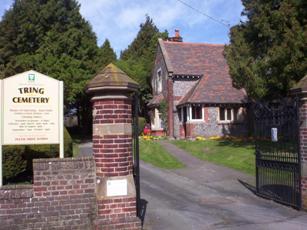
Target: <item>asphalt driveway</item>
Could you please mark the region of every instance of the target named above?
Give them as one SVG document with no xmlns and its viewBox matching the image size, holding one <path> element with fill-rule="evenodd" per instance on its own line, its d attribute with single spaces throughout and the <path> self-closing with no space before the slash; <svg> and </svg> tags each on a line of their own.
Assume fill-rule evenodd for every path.
<svg viewBox="0 0 307 230">
<path fill-rule="evenodd" d="M 191 230 L 214 229 L 258 229 L 285 229 L 290 230 L 303 229 L 307 229 L 307 213 L 283 206 L 274 202 L 257 197 L 253 193 L 248 187 L 254 186 L 254 178 L 234 170 L 212 164 L 204 161 L 200 161 L 166 141 L 160 143 L 180 160 L 186 164 L 185 169 L 173 170 L 164 170 L 156 168 L 141 161 L 140 174 L 141 172 L 141 192 L 142 198 L 147 202 L 144 223 L 144 230 Z M 90 145 L 88 144 L 86 148 L 81 148 L 81 152 L 89 152 Z"/>
</svg>

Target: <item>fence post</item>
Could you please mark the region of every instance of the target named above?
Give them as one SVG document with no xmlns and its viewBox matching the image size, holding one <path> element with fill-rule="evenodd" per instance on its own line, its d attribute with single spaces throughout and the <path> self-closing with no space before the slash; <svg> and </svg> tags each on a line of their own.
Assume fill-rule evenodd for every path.
<svg viewBox="0 0 307 230">
<path fill-rule="evenodd" d="M 307 210 L 307 75 L 299 81 L 290 91 L 291 96 L 299 97 L 298 98 L 298 104 L 298 121 L 299 143 L 300 165 L 301 169 L 300 178 L 300 182 L 301 204 L 301 208 Z"/>
<path fill-rule="evenodd" d="M 132 133 L 132 112 L 131 99 L 132 93 L 138 90 L 138 84 L 130 78 L 113 64 L 110 64 L 100 72 L 87 86 L 87 92 L 92 94 L 93 124 L 93 151 L 96 164 L 96 174 L 97 178 L 96 183 L 97 210 L 96 229 L 141 229 L 141 221 L 137 218 L 136 207 L 136 190 L 133 176 Z"/>
</svg>

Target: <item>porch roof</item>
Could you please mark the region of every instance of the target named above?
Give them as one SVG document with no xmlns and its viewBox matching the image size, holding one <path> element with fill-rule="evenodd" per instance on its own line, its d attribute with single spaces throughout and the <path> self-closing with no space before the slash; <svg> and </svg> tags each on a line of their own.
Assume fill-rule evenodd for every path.
<svg viewBox="0 0 307 230">
<path fill-rule="evenodd" d="M 291 93 L 295 93 L 303 91 L 306 91 L 307 89 L 307 75 L 306 75 L 298 82 L 297 82 L 295 86 L 290 89 Z"/>
<path fill-rule="evenodd" d="M 215 77 L 216 78 L 205 76 L 199 80 L 194 87 L 193 86 L 184 97 L 179 101 L 178 105 L 198 103 L 196 104 L 243 104 L 248 102 L 248 99 L 245 90 L 239 90 L 232 87 L 231 80 Z"/>
<path fill-rule="evenodd" d="M 161 93 L 157 95 L 153 95 L 155 96 L 149 101 L 148 106 L 151 107 L 155 107 L 160 105 L 160 104 L 164 99 L 164 97 L 162 93 Z"/>
</svg>

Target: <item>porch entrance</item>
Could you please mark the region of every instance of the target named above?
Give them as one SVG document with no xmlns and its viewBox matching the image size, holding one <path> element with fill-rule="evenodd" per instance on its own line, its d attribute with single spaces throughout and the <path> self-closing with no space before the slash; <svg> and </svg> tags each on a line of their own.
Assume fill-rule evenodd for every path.
<svg viewBox="0 0 307 230">
<path fill-rule="evenodd" d="M 288 100 L 276 103 L 259 103 L 254 105 L 255 136 L 256 152 L 256 185 L 257 193 L 260 195 L 284 204 L 300 209 L 301 207 L 300 164 L 299 139 L 299 132 L 298 105 L 297 100 Z"/>
</svg>

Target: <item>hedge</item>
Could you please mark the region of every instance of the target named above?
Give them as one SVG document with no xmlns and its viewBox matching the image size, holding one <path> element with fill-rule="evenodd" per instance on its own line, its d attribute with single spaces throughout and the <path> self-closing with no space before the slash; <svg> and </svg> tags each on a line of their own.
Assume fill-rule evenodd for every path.
<svg viewBox="0 0 307 230">
<path fill-rule="evenodd" d="M 59 145 L 14 145 L 10 146 L 3 146 L 3 176 L 4 182 L 19 181 L 21 176 L 23 181 L 24 178 L 32 178 L 32 160 L 36 158 L 50 158 L 59 156 Z M 64 130 L 64 157 L 72 157 L 72 139 L 65 127 Z"/>
</svg>

